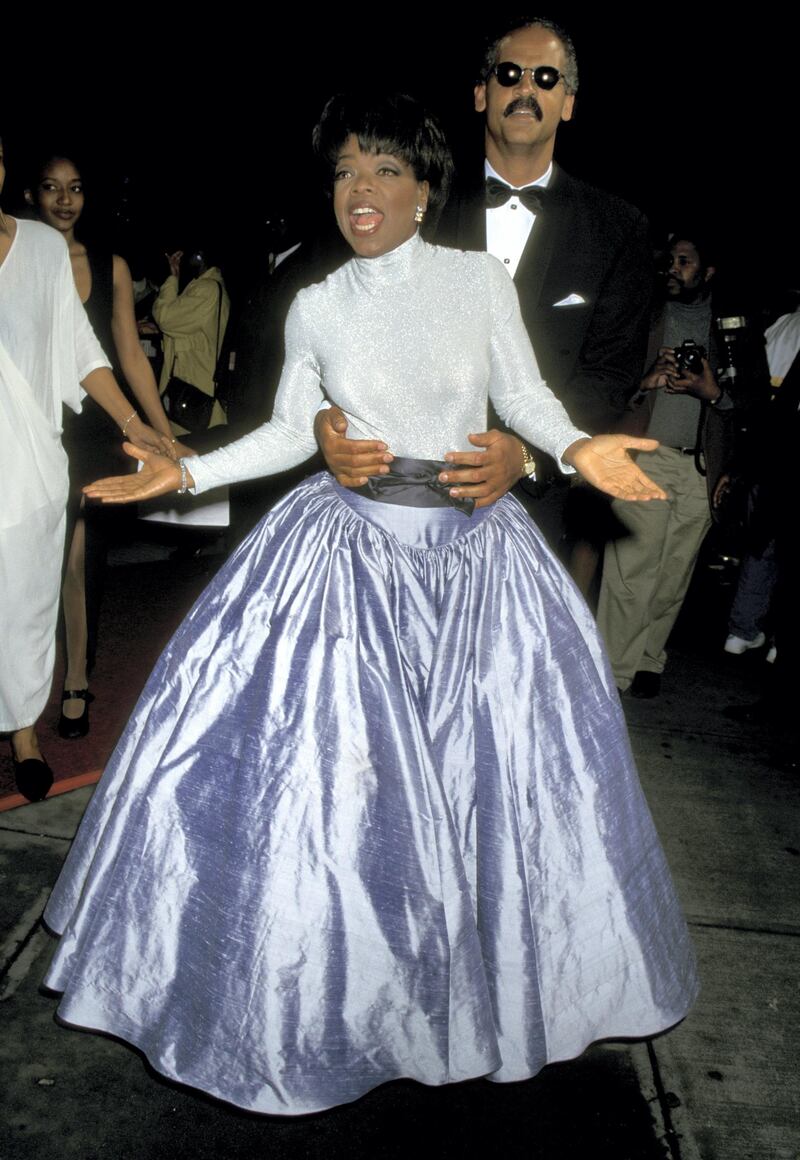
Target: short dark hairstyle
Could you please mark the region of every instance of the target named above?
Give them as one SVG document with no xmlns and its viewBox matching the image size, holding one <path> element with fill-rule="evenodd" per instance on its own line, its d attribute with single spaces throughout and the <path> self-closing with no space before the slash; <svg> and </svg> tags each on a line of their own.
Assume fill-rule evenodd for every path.
<svg viewBox="0 0 800 1160">
<path fill-rule="evenodd" d="M 702 269 L 705 270 L 712 266 L 716 268 L 718 256 L 718 244 L 711 229 L 703 223 L 687 222 L 678 222 L 679 229 L 670 230 L 668 237 L 668 250 L 672 250 L 679 241 L 689 242 L 697 250 Z"/>
<path fill-rule="evenodd" d="M 577 58 L 573 41 L 565 29 L 561 25 L 548 18 L 535 16 L 521 17 L 506 23 L 502 31 L 495 30 L 487 40 L 484 55 L 479 83 L 486 83 L 492 71 L 498 62 L 498 52 L 500 44 L 506 37 L 519 30 L 535 26 L 540 26 L 548 30 L 561 41 L 566 60 L 564 72 L 564 81 L 566 92 L 573 95 L 577 93 L 579 80 Z"/>
<path fill-rule="evenodd" d="M 418 102 L 406 94 L 398 93 L 377 97 L 365 93 L 337 94 L 328 101 L 313 132 L 313 147 L 331 176 L 342 147 L 350 136 L 355 136 L 362 151 L 372 154 L 385 153 L 399 158 L 411 167 L 418 181 L 427 181 L 430 187 L 427 211 L 423 231 L 427 233 L 434 228 L 448 195 L 453 173 L 453 161 L 443 132 L 437 120 Z"/>
</svg>

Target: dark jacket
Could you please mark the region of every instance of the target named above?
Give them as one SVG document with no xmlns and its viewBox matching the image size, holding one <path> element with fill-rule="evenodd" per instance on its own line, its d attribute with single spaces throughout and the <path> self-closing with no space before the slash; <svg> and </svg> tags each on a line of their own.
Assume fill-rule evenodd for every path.
<svg viewBox="0 0 800 1160">
<path fill-rule="evenodd" d="M 645 353 L 652 280 L 652 265 L 646 219 L 637 209 L 611 194 L 587 185 L 554 166 L 545 209 L 536 219 L 515 275 L 522 314 L 544 379 L 565 406 L 573 422 L 593 435 L 614 429 L 638 382 Z M 478 184 L 457 184 L 446 207 L 435 238 L 439 243 L 469 250 L 486 250 L 484 186 L 482 171 Z M 556 306 L 571 295 L 581 296 L 582 304 Z"/>
</svg>

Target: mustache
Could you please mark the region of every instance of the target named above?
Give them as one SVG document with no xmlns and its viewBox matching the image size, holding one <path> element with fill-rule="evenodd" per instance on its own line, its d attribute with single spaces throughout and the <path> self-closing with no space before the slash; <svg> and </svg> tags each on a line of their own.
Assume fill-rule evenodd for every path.
<svg viewBox="0 0 800 1160">
<path fill-rule="evenodd" d="M 508 104 L 503 113 L 504 117 L 508 117 L 518 111 L 525 110 L 532 112 L 539 121 L 542 121 L 543 115 L 540 105 L 533 95 L 517 97 Z"/>
</svg>

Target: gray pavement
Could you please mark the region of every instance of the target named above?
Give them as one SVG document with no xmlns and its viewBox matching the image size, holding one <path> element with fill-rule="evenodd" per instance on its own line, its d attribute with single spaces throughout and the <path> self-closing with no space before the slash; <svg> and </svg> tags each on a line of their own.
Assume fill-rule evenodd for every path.
<svg viewBox="0 0 800 1160">
<path fill-rule="evenodd" d="M 650 702 L 624 701 L 642 779 L 686 911 L 700 960 L 703 993 L 684 1025 L 650 1043 L 597 1046 L 578 1060 L 552 1067 L 526 1084 L 499 1086 L 479 1081 L 436 1090 L 405 1082 L 387 1085 L 344 1109 L 292 1120 L 250 1116 L 156 1077 L 135 1052 L 109 1039 L 64 1029 L 54 1021 L 55 1000 L 38 989 L 52 945 L 38 918 L 91 791 L 81 790 L 0 815 L 0 1036 L 5 1130 L 0 1138 L 0 1160 L 184 1157 L 473 1157 L 645 1160 L 800 1160 L 798 952 L 800 948 L 800 786 L 796 773 L 780 770 L 770 757 L 770 738 L 760 729 L 728 722 L 720 711 L 725 703 L 751 700 L 758 693 L 760 657 L 732 658 L 691 641 L 674 651 L 660 698 Z"/>
</svg>

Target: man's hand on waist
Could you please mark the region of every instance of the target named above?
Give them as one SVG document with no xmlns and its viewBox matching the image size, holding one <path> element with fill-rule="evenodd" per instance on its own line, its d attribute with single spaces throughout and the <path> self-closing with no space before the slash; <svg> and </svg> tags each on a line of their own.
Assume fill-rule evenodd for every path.
<svg viewBox="0 0 800 1160">
<path fill-rule="evenodd" d="M 314 433 L 327 467 L 341 486 L 356 488 L 365 485 L 368 477 L 388 473 L 390 464 L 394 458 L 383 442 L 370 440 L 351 440 L 346 437 L 347 421 L 342 409 L 333 406 L 317 412 L 314 423 Z"/>
<path fill-rule="evenodd" d="M 440 473 L 439 479 L 443 482 L 458 484 L 450 489 L 450 494 L 457 497 L 476 499 L 476 508 L 487 506 L 503 496 L 522 477 L 524 465 L 523 444 L 514 435 L 494 429 L 480 434 L 471 434 L 467 437 L 473 445 L 486 450 L 471 452 L 448 452 L 445 456 L 446 461 L 458 470 Z"/>
</svg>

